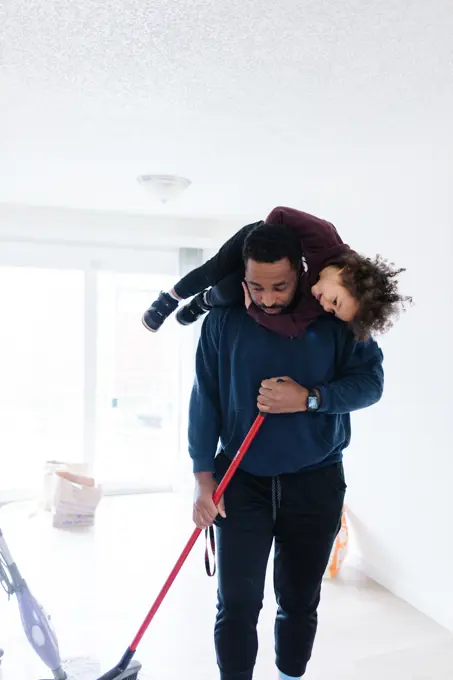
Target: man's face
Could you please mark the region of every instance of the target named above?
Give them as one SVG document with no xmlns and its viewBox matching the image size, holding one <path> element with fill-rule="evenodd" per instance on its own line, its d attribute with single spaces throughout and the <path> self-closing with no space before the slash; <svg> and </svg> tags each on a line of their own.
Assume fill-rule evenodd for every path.
<svg viewBox="0 0 453 680">
<path fill-rule="evenodd" d="M 245 271 L 245 279 L 253 302 L 268 314 L 280 314 L 283 310 L 290 305 L 294 297 L 297 287 L 299 279 L 299 273 L 291 265 L 290 261 L 286 258 L 272 263 L 265 263 L 257 262 L 251 259 L 247 260 Z"/>
</svg>

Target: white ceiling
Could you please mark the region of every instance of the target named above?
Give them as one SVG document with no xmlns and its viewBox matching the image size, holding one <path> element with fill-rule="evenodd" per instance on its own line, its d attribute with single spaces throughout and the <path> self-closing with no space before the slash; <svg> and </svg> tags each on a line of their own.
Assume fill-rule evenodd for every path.
<svg viewBox="0 0 453 680">
<path fill-rule="evenodd" d="M 0 201 L 144 212 L 160 211 L 135 180 L 139 173 L 158 172 L 183 174 L 194 184 L 170 210 L 183 215 L 254 215 L 258 217 L 275 204 L 340 207 L 345 196 L 365 203 L 386 191 L 395 192 L 395 181 L 405 176 L 407 186 L 428 182 L 434 169 L 446 169 L 451 160 L 453 107 L 453 9 L 450 0 L 341 0 L 105 0 L 6 0 L 2 21 L 2 65 L 0 87 Z"/>
</svg>

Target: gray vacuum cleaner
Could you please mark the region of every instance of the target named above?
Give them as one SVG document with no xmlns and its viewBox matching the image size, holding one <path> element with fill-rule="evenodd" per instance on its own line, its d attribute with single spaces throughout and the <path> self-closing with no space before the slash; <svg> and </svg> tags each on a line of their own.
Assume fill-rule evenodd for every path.
<svg viewBox="0 0 453 680">
<path fill-rule="evenodd" d="M 79 680 L 82 674 L 86 678 L 85 672 L 79 673 L 76 664 L 74 669 L 68 669 L 75 664 L 63 664 L 61 660 L 58 642 L 49 617 L 30 591 L 17 566 L 13 559 L 0 528 L 0 582 L 9 597 L 16 595 L 20 613 L 22 625 L 27 638 L 32 647 L 45 665 L 49 668 L 53 675 L 53 680 Z M 122 673 L 117 676 L 117 680 L 138 680 L 138 675 L 142 665 L 138 662 L 132 661 Z"/>
</svg>

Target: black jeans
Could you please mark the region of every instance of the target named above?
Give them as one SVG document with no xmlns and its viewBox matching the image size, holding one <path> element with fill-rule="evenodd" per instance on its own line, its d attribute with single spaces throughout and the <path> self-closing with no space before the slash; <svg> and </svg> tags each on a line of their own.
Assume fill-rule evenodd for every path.
<svg viewBox="0 0 453 680">
<path fill-rule="evenodd" d="M 275 625 L 276 666 L 285 674 L 296 677 L 304 675 L 311 654 L 317 628 L 317 610 L 320 599 L 321 584 L 335 538 L 339 530 L 346 487 L 342 463 L 322 468 L 276 477 L 255 477 L 238 469 L 225 494 L 226 519 L 219 518 L 216 524 L 218 559 L 218 610 L 215 627 L 215 643 L 221 680 L 251 680 L 256 659 L 258 644 L 256 627 L 263 600 L 266 569 L 272 545 L 275 540 L 274 567 L 274 587 L 278 607 Z M 220 481 L 230 462 L 221 453 L 216 460 L 216 476 Z"/>
<path fill-rule="evenodd" d="M 206 296 L 206 302 L 213 307 L 222 307 L 240 304 L 244 305 L 244 294 L 242 286 L 242 282 L 245 274 L 244 268 L 236 270 L 229 275 L 225 277 L 217 284 L 208 290 Z"/>
<path fill-rule="evenodd" d="M 175 293 L 182 299 L 187 299 L 210 287 L 208 303 L 214 306 L 226 306 L 244 301 L 243 291 L 241 285 L 244 275 L 244 266 L 242 254 L 243 245 L 247 236 L 253 228 L 262 224 L 261 222 L 246 225 L 228 240 L 212 258 L 199 267 L 191 271 L 174 286 Z"/>
</svg>

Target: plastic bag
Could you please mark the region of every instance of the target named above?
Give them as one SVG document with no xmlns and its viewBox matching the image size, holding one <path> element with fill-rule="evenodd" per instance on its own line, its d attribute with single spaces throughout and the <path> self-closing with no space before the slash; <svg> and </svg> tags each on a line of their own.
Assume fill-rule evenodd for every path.
<svg viewBox="0 0 453 680">
<path fill-rule="evenodd" d="M 74 472 L 75 467 L 68 465 L 61 469 L 56 469 L 55 474 L 52 505 L 53 519 L 53 526 L 59 528 L 81 526 L 93 526 L 95 517 L 95 513 L 102 496 L 102 489 L 92 477 Z"/>
<path fill-rule="evenodd" d="M 39 509 L 49 512 L 52 511 L 53 507 L 55 491 L 55 486 L 57 481 L 56 472 L 61 471 L 66 471 L 85 476 L 88 476 L 88 467 L 82 463 L 71 463 L 55 460 L 50 460 L 45 462 L 41 492 L 39 502 Z"/>
<path fill-rule="evenodd" d="M 324 578 L 329 579 L 335 578 L 341 569 L 342 566 L 347 555 L 349 542 L 349 532 L 347 520 L 347 509 L 345 505 L 342 514 L 340 530 L 336 537 L 331 553 L 328 565 L 325 573 Z"/>
</svg>

